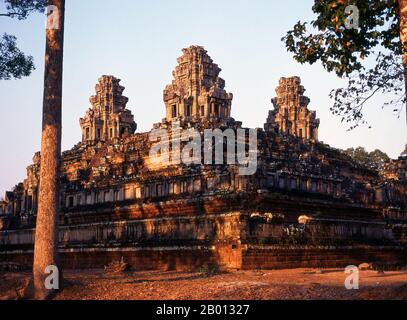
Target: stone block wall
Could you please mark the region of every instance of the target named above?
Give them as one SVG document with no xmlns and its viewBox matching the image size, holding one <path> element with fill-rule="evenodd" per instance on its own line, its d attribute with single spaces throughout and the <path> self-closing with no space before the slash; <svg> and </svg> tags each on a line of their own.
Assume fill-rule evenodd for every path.
<svg viewBox="0 0 407 320">
<path fill-rule="evenodd" d="M 331 221 L 313 219 L 306 226 L 282 221 L 261 221 L 239 211 L 226 214 L 133 220 L 124 221 L 92 223 L 60 227 L 60 248 L 62 264 L 66 268 L 101 268 L 111 262 L 123 258 L 136 270 L 195 270 L 204 265 L 217 265 L 222 268 L 231 269 L 317 267 L 339 267 L 362 262 L 385 262 L 394 265 L 405 263 L 406 253 L 405 238 L 399 238 L 398 234 L 381 223 L 340 220 Z M 30 268 L 32 261 L 34 229 L 0 231 L 0 260 L 18 262 Z"/>
<path fill-rule="evenodd" d="M 230 243 L 239 241 L 240 237 L 240 213 L 231 213 L 231 214 L 188 217 L 146 219 L 126 221 L 105 222 L 65 226 L 60 227 L 59 239 L 61 248 L 117 247 L 125 247 L 129 245 L 136 246 L 155 245 L 153 246 L 170 245 L 184 245 L 207 244 L 230 242 Z M 33 246 L 34 240 L 34 229 L 24 229 L 20 230 L 0 231 L 0 251 L 25 249 Z"/>
</svg>

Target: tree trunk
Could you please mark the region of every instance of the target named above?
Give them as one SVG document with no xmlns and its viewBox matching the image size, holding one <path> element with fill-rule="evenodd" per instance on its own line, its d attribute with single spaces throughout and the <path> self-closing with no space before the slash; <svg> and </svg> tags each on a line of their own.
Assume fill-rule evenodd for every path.
<svg viewBox="0 0 407 320">
<path fill-rule="evenodd" d="M 406 123 L 407 121 L 407 0 L 398 0 L 399 5 L 400 27 L 400 39 L 402 46 L 402 59 L 404 71 L 405 86 L 406 104 Z"/>
<path fill-rule="evenodd" d="M 59 270 L 59 275 L 62 275 L 59 263 L 58 254 L 59 190 L 61 150 L 62 112 L 62 99 L 63 45 L 65 0 L 48 0 L 49 8 L 49 13 L 46 34 L 45 68 L 44 79 L 43 109 L 42 130 L 40 175 L 37 218 L 36 224 L 33 271 L 33 286 L 35 299 L 49 299 L 56 291 L 52 289 L 46 288 L 45 282 L 47 277 L 51 275 L 51 271 L 46 271 L 47 266 L 56 266 Z M 63 281 L 58 281 L 60 287 Z M 54 20 L 49 20 L 52 15 Z"/>
</svg>

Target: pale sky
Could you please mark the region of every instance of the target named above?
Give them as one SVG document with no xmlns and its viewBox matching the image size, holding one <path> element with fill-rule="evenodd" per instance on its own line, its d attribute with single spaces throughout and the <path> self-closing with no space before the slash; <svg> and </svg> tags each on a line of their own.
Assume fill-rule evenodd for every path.
<svg viewBox="0 0 407 320">
<path fill-rule="evenodd" d="M 221 77 L 225 79 L 227 91 L 233 93 L 232 116 L 246 127 L 263 127 L 280 77 L 298 75 L 307 90 L 306 94 L 311 100 L 310 109 L 316 110 L 321 122 L 319 133 L 320 140 L 334 147 L 343 148 L 362 146 L 369 150 L 379 148 L 395 158 L 401 153 L 407 140 L 407 134 L 404 112 L 399 120 L 390 110 L 381 110 L 381 103 L 385 98 L 377 95 L 366 108 L 366 118 L 372 126 L 372 130 L 364 126 L 349 133 L 339 119 L 328 111 L 333 102 L 328 97 L 330 90 L 344 85 L 334 74 L 329 74 L 319 65 L 303 66 L 295 62 L 280 39 L 299 20 L 309 21 L 312 17 L 312 0 L 208 0 L 121 0 L 115 1 L 93 0 L 66 0 L 66 17 L 63 95 L 63 150 L 69 149 L 81 139 L 79 119 L 90 106 L 88 99 L 93 93 L 98 77 L 104 74 L 113 75 L 121 79 L 121 84 L 126 87 L 124 94 L 129 97 L 128 107 L 133 113 L 138 124 L 138 132 L 147 131 L 164 117 L 163 89 L 172 79 L 172 72 L 182 48 L 195 44 L 204 46 L 214 61 L 222 68 Z M 6 32 L 17 36 L 19 46 L 24 52 L 33 55 L 37 69 L 30 76 L 21 80 L 0 81 L 0 151 L 0 197 L 26 176 L 26 168 L 32 161 L 33 154 L 40 149 L 44 47 L 44 15 L 36 14 L 23 21 L 0 17 L 0 34 Z M 0 13 L 4 5 L 0 1 Z"/>
</svg>

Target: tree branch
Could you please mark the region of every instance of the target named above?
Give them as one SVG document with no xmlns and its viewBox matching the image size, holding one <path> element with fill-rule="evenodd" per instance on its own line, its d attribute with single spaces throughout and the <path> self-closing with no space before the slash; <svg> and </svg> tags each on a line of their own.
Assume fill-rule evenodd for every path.
<svg viewBox="0 0 407 320">
<path fill-rule="evenodd" d="M 0 16 L 11 18 L 13 18 L 17 16 L 19 17 L 23 17 L 23 15 L 19 13 L 0 13 Z"/>
</svg>

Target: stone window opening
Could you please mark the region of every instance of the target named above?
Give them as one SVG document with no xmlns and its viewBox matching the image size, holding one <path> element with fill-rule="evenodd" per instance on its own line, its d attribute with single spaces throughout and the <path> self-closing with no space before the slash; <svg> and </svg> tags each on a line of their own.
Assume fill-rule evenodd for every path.
<svg viewBox="0 0 407 320">
<path fill-rule="evenodd" d="M 219 113 L 219 104 L 215 104 L 214 109 L 215 116 L 216 114 L 218 117 Z"/>
<path fill-rule="evenodd" d="M 200 106 L 200 115 L 203 116 L 204 116 L 205 112 L 204 111 L 204 106 Z"/>
<path fill-rule="evenodd" d="M 113 199 L 114 201 L 118 201 L 119 195 L 119 190 L 114 190 Z"/>
<path fill-rule="evenodd" d="M 110 128 L 110 138 L 113 138 L 113 130 L 114 129 Z"/>
<path fill-rule="evenodd" d="M 74 206 L 74 200 L 73 196 L 69 196 L 68 199 L 68 207 L 71 208 Z"/>
<path fill-rule="evenodd" d="M 109 197 L 110 191 L 104 191 L 103 196 L 103 202 L 108 202 L 110 201 Z"/>
<path fill-rule="evenodd" d="M 33 202 L 32 199 L 33 199 L 31 195 L 27 197 L 27 210 L 30 211 L 31 211 L 33 206 L 32 207 Z"/>
<path fill-rule="evenodd" d="M 86 139 L 89 140 L 90 136 L 90 129 L 88 128 L 86 128 Z"/>
<path fill-rule="evenodd" d="M 90 205 L 92 201 L 91 196 L 91 195 L 89 192 L 87 195 L 86 193 L 85 199 L 85 203 L 86 205 Z"/>
<path fill-rule="evenodd" d="M 96 204 L 99 203 L 99 199 L 100 201 L 99 196 L 99 192 L 96 192 L 95 195 L 95 202 Z"/>
<path fill-rule="evenodd" d="M 156 187 L 156 195 L 157 197 L 161 197 L 162 195 L 162 186 L 161 184 L 157 184 Z"/>
<path fill-rule="evenodd" d="M 101 136 L 101 131 L 99 127 L 97 130 L 97 138 L 99 139 Z"/>
<path fill-rule="evenodd" d="M 185 115 L 188 117 L 192 116 L 191 115 L 191 107 L 192 106 L 188 105 L 187 104 L 186 109 Z"/>
<path fill-rule="evenodd" d="M 176 118 L 177 116 L 177 105 L 173 105 L 172 108 L 172 118 Z"/>
<path fill-rule="evenodd" d="M 299 137 L 302 138 L 303 136 L 303 130 L 301 129 L 299 129 Z"/>
<path fill-rule="evenodd" d="M 182 193 L 186 193 L 187 191 L 187 181 L 182 181 L 181 186 L 181 191 Z"/>
<path fill-rule="evenodd" d="M 129 187 L 128 187 L 124 189 L 125 199 L 128 200 L 133 199 L 133 188 Z"/>
<path fill-rule="evenodd" d="M 141 189 L 142 188 L 138 187 L 135 189 L 135 194 L 136 198 L 139 198 L 137 199 L 141 198 Z"/>
</svg>

